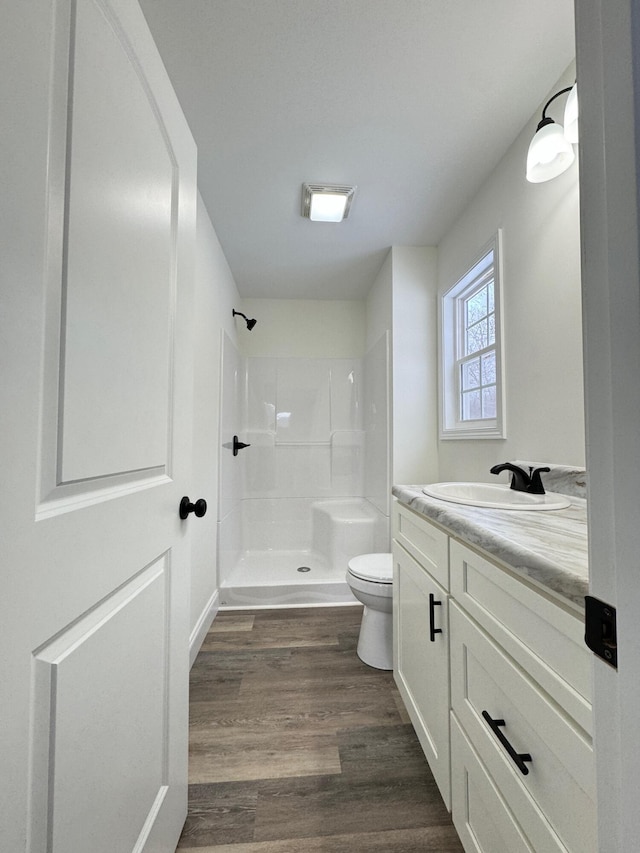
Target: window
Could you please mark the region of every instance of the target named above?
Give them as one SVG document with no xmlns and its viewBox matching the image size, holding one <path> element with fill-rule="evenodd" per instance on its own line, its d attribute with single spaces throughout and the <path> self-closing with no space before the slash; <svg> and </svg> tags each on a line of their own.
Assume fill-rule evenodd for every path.
<svg viewBox="0 0 640 853">
<path fill-rule="evenodd" d="M 504 438 L 504 416 L 502 370 L 499 256 L 500 232 L 476 262 L 455 285 L 443 295 L 441 307 L 441 438 Z"/>
</svg>

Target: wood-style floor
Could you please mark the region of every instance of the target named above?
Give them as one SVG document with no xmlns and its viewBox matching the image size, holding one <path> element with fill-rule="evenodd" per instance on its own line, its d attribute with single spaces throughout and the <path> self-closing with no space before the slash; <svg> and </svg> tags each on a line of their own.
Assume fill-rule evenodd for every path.
<svg viewBox="0 0 640 853">
<path fill-rule="evenodd" d="M 462 853 L 462 849 L 389 672 L 372 669 L 357 659 L 356 649 L 361 613 L 359 606 L 221 612 L 215 620 L 191 671 L 189 812 L 177 853 L 424 853 Z"/>
</svg>

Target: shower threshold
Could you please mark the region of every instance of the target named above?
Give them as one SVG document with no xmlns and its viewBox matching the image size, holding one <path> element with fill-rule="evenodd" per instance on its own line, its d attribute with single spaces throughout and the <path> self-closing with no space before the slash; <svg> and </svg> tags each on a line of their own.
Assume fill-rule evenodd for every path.
<svg viewBox="0 0 640 853">
<path fill-rule="evenodd" d="M 309 550 L 269 550 L 262 551 L 245 551 L 220 587 L 221 606 L 227 608 L 307 606 L 321 606 L 341 604 L 357 604 L 345 579 L 346 566 L 331 566 L 320 553 Z"/>
</svg>

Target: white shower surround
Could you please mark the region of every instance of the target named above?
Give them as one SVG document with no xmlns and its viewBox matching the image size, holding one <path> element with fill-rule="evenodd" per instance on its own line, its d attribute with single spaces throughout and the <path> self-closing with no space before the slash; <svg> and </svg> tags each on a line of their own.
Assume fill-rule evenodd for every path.
<svg viewBox="0 0 640 853">
<path fill-rule="evenodd" d="M 388 415 L 388 341 L 384 334 L 364 358 L 242 358 L 226 335 L 223 341 L 222 438 L 219 549 L 219 584 L 222 606 L 283 606 L 297 604 L 355 603 L 345 579 L 348 560 L 359 553 L 389 550 Z M 227 446 L 232 430 L 252 446 L 234 458 Z M 241 430 L 232 427 L 228 410 L 232 410 Z"/>
</svg>

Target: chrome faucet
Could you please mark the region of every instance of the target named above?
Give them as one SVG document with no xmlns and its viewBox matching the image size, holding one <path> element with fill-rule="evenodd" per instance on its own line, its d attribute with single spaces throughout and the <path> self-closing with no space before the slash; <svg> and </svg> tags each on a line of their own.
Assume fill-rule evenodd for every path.
<svg viewBox="0 0 640 853">
<path fill-rule="evenodd" d="M 534 468 L 530 465 L 528 473 L 523 469 L 508 462 L 493 466 L 490 470 L 491 473 L 496 475 L 505 470 L 512 472 L 511 484 L 510 488 L 517 491 L 527 492 L 533 494 L 545 494 L 545 490 L 541 478 L 541 473 L 551 471 L 549 467 Z"/>
</svg>

